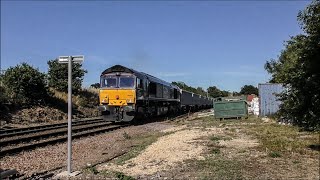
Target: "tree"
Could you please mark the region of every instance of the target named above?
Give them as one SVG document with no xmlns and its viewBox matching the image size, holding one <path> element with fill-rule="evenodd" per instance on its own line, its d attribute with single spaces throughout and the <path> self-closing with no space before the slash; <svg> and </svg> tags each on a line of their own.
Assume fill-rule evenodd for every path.
<svg viewBox="0 0 320 180">
<path fill-rule="evenodd" d="M 12 101 L 17 104 L 25 105 L 29 105 L 40 104 L 44 102 L 44 100 L 48 98 L 48 93 L 45 78 L 45 74 L 41 73 L 39 70 L 34 68 L 26 63 L 21 63 L 23 64 L 8 68 L 2 77 L 6 92 Z"/>
<path fill-rule="evenodd" d="M 233 96 L 240 96 L 241 94 L 241 93 L 234 91 L 232 93 Z"/>
<path fill-rule="evenodd" d="M 247 95 L 253 94 L 258 95 L 258 88 L 252 85 L 245 85 L 241 88 L 240 93 L 240 94 Z"/>
<path fill-rule="evenodd" d="M 215 86 L 211 86 L 209 87 L 208 87 L 207 91 L 209 95 L 210 96 L 214 98 L 219 97 L 225 97 L 229 95 L 227 95 L 222 93 L 222 91 Z"/>
<path fill-rule="evenodd" d="M 207 96 L 207 94 L 203 88 L 201 87 L 197 87 L 196 91 L 198 95 L 199 94 L 203 96 Z"/>
<path fill-rule="evenodd" d="M 57 59 L 53 60 L 49 60 L 47 63 L 49 67 L 48 74 L 48 83 L 49 87 L 51 87 L 59 91 L 66 92 L 68 91 L 68 64 L 60 64 Z M 82 64 L 74 63 L 73 62 L 72 69 L 72 92 L 77 93 L 81 90 L 84 74 L 88 72 L 82 68 Z"/>
<path fill-rule="evenodd" d="M 320 117 L 320 73 L 319 69 L 320 49 L 320 0 L 314 0 L 304 11 L 300 11 L 298 15 L 298 20 L 305 33 L 292 37 L 285 45 L 285 49 L 280 54 L 279 58 L 276 60 L 272 59 L 265 64 L 265 68 L 272 76 L 270 82 L 281 83 L 287 88 L 280 96 L 282 102 L 279 113 L 283 118 L 293 122 L 295 124 L 310 129 L 320 129 L 320 125 L 319 121 Z"/>
<path fill-rule="evenodd" d="M 222 90 L 221 93 L 221 97 L 228 97 L 229 95 L 229 91 Z"/>
<path fill-rule="evenodd" d="M 100 88 L 100 83 L 93 83 L 95 84 L 91 84 L 90 87 L 95 88 Z"/>
</svg>

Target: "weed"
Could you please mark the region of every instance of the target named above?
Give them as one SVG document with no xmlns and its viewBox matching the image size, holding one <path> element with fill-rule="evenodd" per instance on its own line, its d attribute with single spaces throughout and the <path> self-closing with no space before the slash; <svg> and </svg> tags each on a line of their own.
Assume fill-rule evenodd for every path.
<svg viewBox="0 0 320 180">
<path fill-rule="evenodd" d="M 236 129 L 235 128 L 231 128 L 230 131 L 232 132 L 236 132 Z"/>
<path fill-rule="evenodd" d="M 241 169 L 243 169 L 243 166 L 241 162 L 236 160 L 229 160 L 224 158 L 223 156 L 218 155 L 213 157 L 208 157 L 204 160 L 196 161 L 194 163 L 194 167 L 199 170 L 201 179 L 239 179 L 243 178 Z"/>
<path fill-rule="evenodd" d="M 295 161 L 294 159 L 293 164 L 297 164 L 302 163 L 300 161 L 296 160 Z"/>
<path fill-rule="evenodd" d="M 130 176 L 123 174 L 125 173 L 119 172 L 115 172 L 116 179 L 117 178 L 120 180 L 134 180 L 134 178 Z"/>
<path fill-rule="evenodd" d="M 124 138 L 127 139 L 131 139 L 132 138 L 128 133 L 124 132 L 123 135 Z"/>
<path fill-rule="evenodd" d="M 213 141 L 217 141 L 224 140 L 225 141 L 233 139 L 232 138 L 224 136 L 216 136 L 214 135 L 210 137 L 210 140 Z"/>
<path fill-rule="evenodd" d="M 96 174 L 100 173 L 99 172 L 96 168 L 97 167 L 91 166 L 86 169 L 86 170 L 91 173 Z"/>
<path fill-rule="evenodd" d="M 94 174 L 98 174 L 105 177 L 107 179 L 113 179 L 115 178 L 119 180 L 134 180 L 134 178 L 130 176 L 124 174 L 124 173 L 116 171 L 103 170 L 99 172 L 100 171 L 97 171 L 94 167 L 90 167 L 86 169 L 88 170 L 88 171 Z"/>
<path fill-rule="evenodd" d="M 220 154 L 220 149 L 216 148 L 213 148 L 211 151 L 212 154 Z"/>
<path fill-rule="evenodd" d="M 214 141 L 218 141 L 221 140 L 221 137 L 217 136 L 212 136 L 211 135 L 210 140 Z"/>
<path fill-rule="evenodd" d="M 115 158 L 115 163 L 119 165 L 126 163 L 124 162 L 135 157 L 148 146 L 150 145 L 157 140 L 157 138 L 164 134 L 148 134 L 150 135 L 146 135 L 132 138 L 133 145 L 134 144 L 136 144 L 130 151 L 125 154 L 121 156 L 116 159 Z"/>
<path fill-rule="evenodd" d="M 275 158 L 281 157 L 281 154 L 278 152 L 270 152 L 269 155 L 270 157 Z"/>
<path fill-rule="evenodd" d="M 261 150 L 266 148 L 272 152 L 281 152 L 283 155 L 286 154 L 296 153 L 303 154 L 307 153 L 306 150 L 310 145 L 314 144 L 318 144 L 319 138 L 316 133 L 308 132 L 299 132 L 299 127 L 290 126 L 286 126 L 275 124 L 265 124 L 263 125 L 258 124 L 254 125 L 251 125 L 246 128 L 249 134 L 254 136 L 259 139 L 261 145 L 260 146 Z M 312 153 L 315 154 L 317 153 Z"/>
<path fill-rule="evenodd" d="M 238 152 L 239 153 L 243 153 L 248 152 L 244 149 L 243 149 Z"/>
</svg>

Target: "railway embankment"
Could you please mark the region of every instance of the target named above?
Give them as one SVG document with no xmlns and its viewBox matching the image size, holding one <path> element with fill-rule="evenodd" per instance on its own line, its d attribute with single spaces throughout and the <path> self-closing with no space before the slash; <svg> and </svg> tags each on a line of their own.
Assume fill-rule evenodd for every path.
<svg viewBox="0 0 320 180">
<path fill-rule="evenodd" d="M 46 103 L 42 103 L 41 105 L 30 105 L 10 104 L 5 104 L 1 112 L 0 121 L 2 130 L 3 129 L 17 128 L 35 126 L 41 125 L 62 122 L 66 122 L 67 118 L 67 93 L 61 92 L 50 88 L 51 95 L 48 99 Z M 73 95 L 72 99 L 73 105 L 73 119 L 96 117 L 100 115 L 97 109 L 98 101 L 98 90 L 94 88 L 90 88 L 81 90 L 77 95 Z"/>
</svg>

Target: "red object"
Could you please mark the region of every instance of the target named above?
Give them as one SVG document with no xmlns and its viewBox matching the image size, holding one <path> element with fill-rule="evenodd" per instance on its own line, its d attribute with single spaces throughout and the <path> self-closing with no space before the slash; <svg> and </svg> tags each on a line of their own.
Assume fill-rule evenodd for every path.
<svg viewBox="0 0 320 180">
<path fill-rule="evenodd" d="M 256 96 L 253 94 L 251 95 L 247 95 L 247 101 L 249 102 L 253 101 L 251 100 Z"/>
<path fill-rule="evenodd" d="M 118 100 L 119 99 L 119 95 L 116 95 L 116 99 Z"/>
</svg>

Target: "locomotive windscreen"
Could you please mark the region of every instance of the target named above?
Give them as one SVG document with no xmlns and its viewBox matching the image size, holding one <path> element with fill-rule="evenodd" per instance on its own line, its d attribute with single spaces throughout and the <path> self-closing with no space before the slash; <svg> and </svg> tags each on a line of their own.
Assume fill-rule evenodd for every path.
<svg viewBox="0 0 320 180">
<path fill-rule="evenodd" d="M 120 76 L 119 81 L 119 87 L 125 88 L 130 87 L 130 88 L 134 87 L 134 82 L 135 82 L 133 77 L 131 76 Z"/>
</svg>

